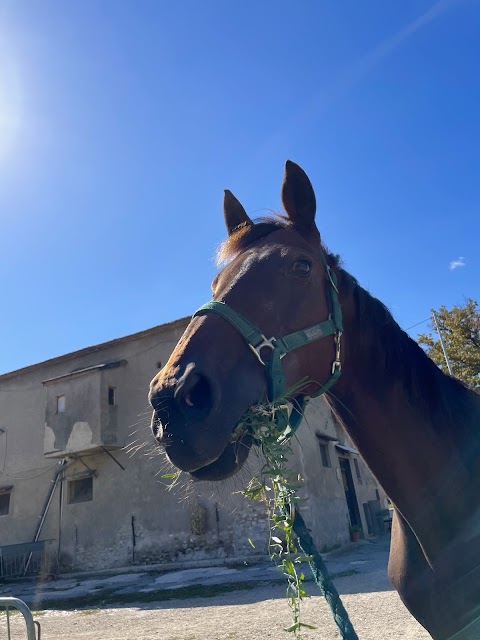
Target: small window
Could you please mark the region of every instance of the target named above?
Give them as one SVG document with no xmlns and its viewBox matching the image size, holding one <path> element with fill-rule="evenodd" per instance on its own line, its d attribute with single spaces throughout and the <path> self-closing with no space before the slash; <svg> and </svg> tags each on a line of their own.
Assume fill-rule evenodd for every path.
<svg viewBox="0 0 480 640">
<path fill-rule="evenodd" d="M 89 477 L 68 481 L 68 504 L 90 501 L 93 499 L 93 479 L 91 475 Z"/>
<path fill-rule="evenodd" d="M 353 458 L 354 464 L 355 469 L 357 478 L 361 483 L 362 481 L 362 479 L 358 462 L 359 461 L 355 458 Z"/>
<path fill-rule="evenodd" d="M 378 489 L 375 490 L 376 498 L 379 502 L 380 501 L 380 497 Z"/>
<path fill-rule="evenodd" d="M 319 443 L 320 450 L 322 463 L 323 466 L 328 468 L 331 467 L 330 455 L 329 453 L 328 446 L 327 444 Z"/>
<path fill-rule="evenodd" d="M 60 395 L 62 396 L 57 396 L 57 413 L 64 413 L 65 411 L 65 395 Z"/>
<path fill-rule="evenodd" d="M 112 406 L 116 404 L 116 389 L 113 387 L 109 387 L 108 390 L 108 404 Z"/>
<path fill-rule="evenodd" d="M 10 490 L 4 490 L 0 489 L 0 516 L 4 516 L 9 514 L 10 502 Z"/>
</svg>

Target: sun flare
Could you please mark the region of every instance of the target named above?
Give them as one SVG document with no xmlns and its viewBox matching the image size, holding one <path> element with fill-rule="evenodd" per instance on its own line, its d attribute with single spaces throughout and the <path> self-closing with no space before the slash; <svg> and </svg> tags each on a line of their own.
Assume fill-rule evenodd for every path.
<svg viewBox="0 0 480 640">
<path fill-rule="evenodd" d="M 0 159 L 6 158 L 15 146 L 15 142 L 21 125 L 21 107 L 19 75 L 14 65 L 5 60 L 0 60 Z"/>
</svg>

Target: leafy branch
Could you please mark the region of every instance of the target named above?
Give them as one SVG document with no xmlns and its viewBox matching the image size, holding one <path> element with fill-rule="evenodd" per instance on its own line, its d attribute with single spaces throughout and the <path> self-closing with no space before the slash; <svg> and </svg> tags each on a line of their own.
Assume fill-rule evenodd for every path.
<svg viewBox="0 0 480 640">
<path fill-rule="evenodd" d="M 296 494 L 303 484 L 301 476 L 288 467 L 289 456 L 293 454 L 290 441 L 284 438 L 284 427 L 280 426 L 281 422 L 276 420 L 277 413 L 286 411 L 288 407 L 285 400 L 252 406 L 241 419 L 234 433 L 234 439 L 247 432 L 253 437 L 254 444 L 260 451 L 264 459 L 264 463 L 258 476 L 253 477 L 242 494 L 250 499 L 265 502 L 269 513 L 270 527 L 268 547 L 271 558 L 282 570 L 287 580 L 287 597 L 293 616 L 293 624 L 284 630 L 294 633 L 296 638 L 300 638 L 302 629 L 315 629 L 314 626 L 301 622 L 301 602 L 309 596 L 304 586 L 305 576 L 300 569 L 300 563 L 311 561 L 311 557 L 304 554 L 299 551 L 293 527 L 296 507 L 304 501 Z"/>
</svg>

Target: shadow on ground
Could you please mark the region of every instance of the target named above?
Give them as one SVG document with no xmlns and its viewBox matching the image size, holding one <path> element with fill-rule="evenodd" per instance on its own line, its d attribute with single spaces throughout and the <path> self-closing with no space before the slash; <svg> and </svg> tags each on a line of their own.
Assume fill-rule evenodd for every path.
<svg viewBox="0 0 480 640">
<path fill-rule="evenodd" d="M 89 576 L 84 579 L 64 579 L 36 585 L 18 584 L 18 591 L 12 584 L 9 594 L 24 599 L 34 611 L 51 610 L 95 610 L 107 608 L 174 609 L 242 604 L 248 604 L 286 597 L 286 579 L 271 565 L 267 564 L 238 570 L 219 567 L 211 568 L 207 574 L 195 574 L 196 570 L 179 571 L 161 575 L 157 571 L 106 578 Z M 373 542 L 366 541 L 329 555 L 327 563 L 340 595 L 392 591 L 386 570 L 388 560 L 389 538 L 380 538 Z M 303 569 L 307 578 L 307 591 L 312 597 L 320 594 L 307 565 Z"/>
</svg>

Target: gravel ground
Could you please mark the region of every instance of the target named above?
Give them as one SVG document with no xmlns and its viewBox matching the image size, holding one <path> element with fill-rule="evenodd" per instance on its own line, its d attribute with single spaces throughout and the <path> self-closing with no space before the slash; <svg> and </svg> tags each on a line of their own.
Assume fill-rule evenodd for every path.
<svg viewBox="0 0 480 640">
<path fill-rule="evenodd" d="M 292 638 L 281 629 L 291 624 L 290 611 L 284 596 L 284 584 L 260 582 L 247 590 L 232 591 L 212 597 L 137 604 L 131 603 L 116 607 L 68 611 L 42 611 L 35 615 L 42 625 L 42 640 L 153 640 L 260 640 Z M 409 614 L 389 584 L 386 572 L 388 540 L 381 540 L 375 544 L 361 543 L 330 558 L 328 563 L 332 572 L 348 574 L 335 580 L 360 640 L 382 640 L 389 639 L 427 640 L 431 637 Z M 324 599 L 314 595 L 303 606 L 303 621 L 316 625 L 317 630 L 305 632 L 305 638 L 320 638 L 324 640 L 336 640 L 340 637 Z M 18 629 L 21 622 L 16 615 L 14 630 Z M 23 639 L 25 635 L 12 635 L 12 640 Z M 309 584 L 309 593 L 315 593 L 315 585 Z M 3 637 L 0 620 L 0 638 Z"/>
</svg>

